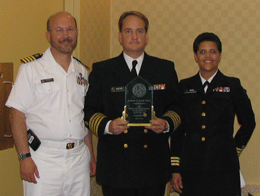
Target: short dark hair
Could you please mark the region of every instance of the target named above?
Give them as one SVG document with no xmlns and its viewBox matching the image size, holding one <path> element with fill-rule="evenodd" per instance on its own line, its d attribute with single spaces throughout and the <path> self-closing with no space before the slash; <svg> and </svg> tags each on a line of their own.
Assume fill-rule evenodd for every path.
<svg viewBox="0 0 260 196">
<path fill-rule="evenodd" d="M 130 11 L 128 12 L 124 12 L 120 17 L 118 23 L 119 30 L 120 32 L 122 31 L 123 21 L 126 17 L 131 15 L 136 16 L 140 18 L 144 21 L 145 25 L 145 30 L 147 33 L 149 26 L 149 22 L 146 16 L 140 12 L 136 11 Z"/>
<path fill-rule="evenodd" d="M 222 52 L 222 44 L 218 36 L 213 33 L 207 32 L 205 32 L 197 36 L 195 40 L 194 39 L 193 48 L 194 53 L 197 53 L 199 46 L 202 42 L 207 41 L 211 41 L 216 43 L 217 45 L 217 47 L 220 53 Z"/>
</svg>

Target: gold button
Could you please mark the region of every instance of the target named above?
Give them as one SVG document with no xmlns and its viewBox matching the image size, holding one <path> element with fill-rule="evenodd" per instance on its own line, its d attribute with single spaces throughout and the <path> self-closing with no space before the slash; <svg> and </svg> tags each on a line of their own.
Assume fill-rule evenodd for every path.
<svg viewBox="0 0 260 196">
<path fill-rule="evenodd" d="M 128 148 L 128 144 L 124 144 L 124 148 Z"/>
<path fill-rule="evenodd" d="M 204 106 L 206 103 L 206 101 L 204 100 L 201 102 Z"/>
<path fill-rule="evenodd" d="M 144 129 L 144 133 L 148 133 L 148 130 L 146 129 Z"/>
<path fill-rule="evenodd" d="M 128 133 L 128 130 L 125 130 L 124 132 L 125 134 Z"/>
<path fill-rule="evenodd" d="M 205 129 L 207 127 L 204 125 L 202 125 L 202 129 Z"/>
<path fill-rule="evenodd" d="M 206 113 L 204 112 L 200 115 L 204 117 L 206 116 Z"/>
<path fill-rule="evenodd" d="M 144 148 L 148 148 L 148 145 L 144 145 Z"/>
<path fill-rule="evenodd" d="M 205 141 L 206 139 L 207 138 L 203 137 L 202 136 L 201 141 Z"/>
</svg>

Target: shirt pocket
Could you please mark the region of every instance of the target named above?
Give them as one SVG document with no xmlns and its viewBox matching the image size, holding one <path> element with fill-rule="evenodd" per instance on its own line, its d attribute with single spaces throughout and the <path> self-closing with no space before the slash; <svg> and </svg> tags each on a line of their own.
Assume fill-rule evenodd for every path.
<svg viewBox="0 0 260 196">
<path fill-rule="evenodd" d="M 202 100 L 201 99 L 197 93 L 190 93 L 186 94 L 183 94 L 181 99 L 184 108 L 185 114 L 186 115 L 190 117 L 194 117 L 195 114 L 195 117 L 200 110 L 201 106 L 201 104 L 200 104 Z"/>
<path fill-rule="evenodd" d="M 76 105 L 82 109 L 84 108 L 84 106 L 85 98 L 88 87 L 89 86 L 78 84 L 76 84 L 72 90 L 71 101 Z"/>
<path fill-rule="evenodd" d="M 84 85 L 78 84 L 76 86 L 76 90 L 75 88 L 76 92 L 78 92 L 81 96 L 85 97 L 86 95 L 86 93 L 88 89 L 88 85 Z"/>
<path fill-rule="evenodd" d="M 42 83 L 37 85 L 35 90 L 36 102 L 39 107 L 42 107 L 42 109 L 47 109 L 45 110 L 52 109 L 56 109 L 60 107 L 61 99 L 60 101 L 61 93 L 60 88 L 58 84 L 53 82 L 49 83 Z"/>
<path fill-rule="evenodd" d="M 219 112 L 226 113 L 226 114 L 232 111 L 233 109 L 232 105 L 231 94 L 229 93 L 219 92 L 215 92 L 212 97 L 213 105 L 212 104 L 212 109 L 214 109 Z"/>
<path fill-rule="evenodd" d="M 223 104 L 230 104 L 231 100 L 231 98 L 230 93 L 216 92 L 215 92 L 212 97 L 212 99 L 216 102 Z"/>
</svg>

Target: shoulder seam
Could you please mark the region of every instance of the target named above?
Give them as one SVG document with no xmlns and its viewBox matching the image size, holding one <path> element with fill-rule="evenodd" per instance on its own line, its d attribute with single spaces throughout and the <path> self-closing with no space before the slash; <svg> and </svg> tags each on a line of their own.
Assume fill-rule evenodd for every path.
<svg viewBox="0 0 260 196">
<path fill-rule="evenodd" d="M 77 61 L 88 70 L 90 70 L 88 66 L 82 63 L 80 60 L 73 56 L 73 58 Z"/>
</svg>

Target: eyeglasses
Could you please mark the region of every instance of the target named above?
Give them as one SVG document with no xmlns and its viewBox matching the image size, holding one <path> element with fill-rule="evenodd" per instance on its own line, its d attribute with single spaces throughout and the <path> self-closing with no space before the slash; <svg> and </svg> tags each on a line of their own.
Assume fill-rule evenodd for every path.
<svg viewBox="0 0 260 196">
<path fill-rule="evenodd" d="M 48 31 L 53 31 L 58 34 L 63 34 L 65 32 L 70 33 L 74 33 L 72 32 L 76 31 L 76 28 L 65 28 L 67 29 L 61 28 L 56 28 L 58 29 L 50 30 Z"/>
</svg>

